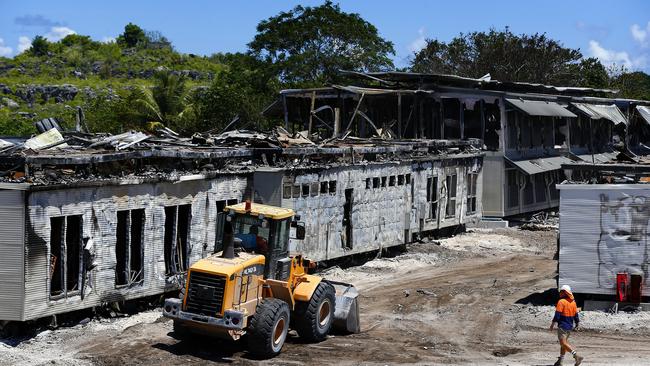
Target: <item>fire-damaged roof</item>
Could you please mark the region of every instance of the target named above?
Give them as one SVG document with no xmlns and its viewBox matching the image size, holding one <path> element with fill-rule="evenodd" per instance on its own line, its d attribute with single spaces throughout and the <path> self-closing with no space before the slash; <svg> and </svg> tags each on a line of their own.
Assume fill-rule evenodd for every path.
<svg viewBox="0 0 650 366">
<path fill-rule="evenodd" d="M 617 94 L 619 90 L 580 87 L 569 87 L 546 85 L 537 83 L 519 82 L 504 82 L 492 79 L 489 74 L 477 79 L 473 78 L 454 75 L 427 73 L 402 72 L 394 71 L 365 73 L 350 71 L 341 71 L 345 75 L 370 80 L 388 86 L 393 85 L 403 85 L 407 84 L 420 85 L 432 84 L 446 86 L 453 86 L 477 89 L 517 92 L 542 93 L 553 93 L 570 95 L 609 94 L 607 95 Z"/>
<path fill-rule="evenodd" d="M 9 138 L 0 139 L 0 183 L 25 183 L 31 186 L 113 180 L 127 181 L 131 178 L 138 182 L 167 180 L 171 181 L 186 180 L 194 176 L 206 177 L 217 174 L 250 172 L 260 166 L 296 167 L 307 168 L 326 165 L 358 163 L 364 161 L 377 161 L 407 159 L 414 160 L 434 154 L 440 158 L 455 157 L 461 158 L 480 155 L 480 141 L 473 139 L 463 141 L 445 140 L 386 140 L 379 138 L 356 138 L 348 135 L 316 142 L 310 140 L 301 132 L 291 134 L 279 126 L 269 132 L 234 130 L 216 134 L 196 134 L 191 137 L 182 137 L 167 128 L 153 133 L 131 131 L 117 135 L 84 133 L 73 131 L 60 131 L 54 128 L 27 139 Z"/>
</svg>

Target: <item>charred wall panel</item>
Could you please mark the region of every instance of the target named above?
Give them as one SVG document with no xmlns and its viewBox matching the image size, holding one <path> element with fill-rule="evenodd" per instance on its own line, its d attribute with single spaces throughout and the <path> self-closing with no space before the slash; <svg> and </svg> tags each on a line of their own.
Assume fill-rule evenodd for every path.
<svg viewBox="0 0 650 366">
<path fill-rule="evenodd" d="M 0 300 L 0 320 L 22 320 L 24 303 L 24 285 L 23 264 L 25 235 L 24 234 L 24 192 L 16 190 L 0 190 L 0 226 L 0 287 L 1 291 Z"/>
<path fill-rule="evenodd" d="M 181 274 L 166 276 L 164 250 L 165 206 L 191 205 L 188 248 L 189 264 L 211 253 L 214 247 L 217 206 L 217 200 L 241 200 L 248 183 L 247 177 L 225 176 L 219 178 L 177 182 L 114 186 L 105 186 L 37 191 L 29 194 L 27 205 L 29 223 L 25 226 L 28 231 L 25 264 L 25 319 L 31 319 L 48 315 L 97 306 L 104 302 L 130 299 L 163 293 L 177 288 Z M 67 296 L 52 298 L 49 291 L 50 261 L 50 217 L 81 215 L 81 231 L 83 247 L 80 290 Z M 142 281 L 137 281 L 131 286 L 116 285 L 116 233 L 118 221 L 117 211 L 144 209 L 143 238 L 143 266 Z"/>
<path fill-rule="evenodd" d="M 376 163 L 332 168 L 316 172 L 292 174 L 286 171 L 284 187 L 283 206 L 293 208 L 305 223 L 307 235 L 304 241 L 291 241 L 291 251 L 299 251 L 316 260 L 325 260 L 402 244 L 410 242 L 413 234 L 467 223 L 480 217 L 482 209 L 481 197 L 482 193 L 482 158 L 470 158 L 413 162 Z M 427 201 L 427 179 L 434 176 L 442 183 L 448 175 L 456 175 L 457 186 L 455 199 L 451 201 L 455 206 L 454 214 L 449 217 L 445 215 L 447 204 L 444 184 L 439 184 L 439 217 L 430 218 L 431 202 Z M 476 173 L 475 211 L 467 213 L 467 183 L 466 178 L 468 173 Z M 312 193 L 317 186 L 318 193 Z M 333 181 L 336 188 L 332 189 Z"/>
</svg>

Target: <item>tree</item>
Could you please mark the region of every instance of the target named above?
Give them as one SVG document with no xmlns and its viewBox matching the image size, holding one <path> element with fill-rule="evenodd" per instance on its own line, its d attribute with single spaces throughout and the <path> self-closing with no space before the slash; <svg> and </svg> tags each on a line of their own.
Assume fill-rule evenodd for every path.
<svg viewBox="0 0 650 366">
<path fill-rule="evenodd" d="M 168 71 L 160 71 L 154 75 L 155 85 L 150 88 L 140 86 L 133 89 L 127 101 L 133 106 L 134 112 L 133 119 L 143 122 L 158 122 L 166 125 L 173 129 L 180 129 L 185 130 L 182 122 L 184 118 L 193 113 L 194 107 L 191 92 L 187 87 L 185 77 Z"/>
<path fill-rule="evenodd" d="M 147 40 L 144 30 L 138 26 L 129 22 L 125 27 L 123 33 L 117 37 L 117 43 L 121 46 L 128 47 L 130 48 L 145 44 Z"/>
<path fill-rule="evenodd" d="M 61 40 L 60 43 L 67 47 L 71 47 L 77 45 L 84 47 L 88 47 L 96 43 L 92 40 L 90 36 L 75 34 L 68 35 Z"/>
<path fill-rule="evenodd" d="M 581 60 L 577 67 L 576 73 L 577 79 L 575 84 L 582 87 L 601 88 L 609 88 L 610 80 L 607 70 L 597 58 L 591 57 Z"/>
<path fill-rule="evenodd" d="M 300 86 L 317 85 L 327 82 L 334 82 L 340 79 L 339 70 L 376 71 L 392 68 L 393 64 L 390 58 L 394 53 L 393 44 L 379 36 L 377 29 L 358 14 L 342 12 L 339 6 L 327 1 L 323 5 L 315 7 L 296 6 L 293 10 L 282 12 L 275 16 L 260 22 L 257 27 L 257 34 L 248 45 L 250 54 L 259 59 L 272 64 L 281 81 Z"/>
<path fill-rule="evenodd" d="M 192 128 L 196 131 L 205 131 L 211 129 L 221 129 L 234 119 L 238 119 L 237 128 L 242 128 L 246 126 L 252 126 L 261 129 L 267 128 L 266 121 L 259 113 L 274 99 L 279 88 L 278 81 L 273 72 L 266 63 L 246 54 L 236 53 L 227 53 L 225 54 L 216 54 L 209 57 L 214 61 L 223 63 L 227 69 L 218 73 L 209 88 L 197 93 L 195 104 L 197 118 Z"/>
<path fill-rule="evenodd" d="M 613 76 L 611 84 L 612 83 L 612 88 L 620 90 L 620 96 L 625 98 L 646 100 L 650 100 L 650 75 L 640 71 L 632 72 L 627 72 L 623 69 L 622 73 Z"/>
<path fill-rule="evenodd" d="M 47 55 L 49 48 L 49 42 L 43 37 L 39 35 L 38 35 L 33 39 L 32 44 L 30 50 L 31 54 L 35 56 L 43 56 Z"/>
<path fill-rule="evenodd" d="M 488 73 L 495 79 L 502 81 L 520 81 L 559 85 L 576 85 L 575 64 L 583 57 L 579 50 L 564 47 L 560 42 L 549 38 L 543 33 L 515 35 L 506 27 L 503 32 L 492 29 L 488 32 L 474 32 L 467 34 L 462 33 L 448 43 L 429 39 L 423 49 L 415 53 L 411 63 L 411 70 L 415 72 L 452 74 L 478 78 Z"/>
</svg>

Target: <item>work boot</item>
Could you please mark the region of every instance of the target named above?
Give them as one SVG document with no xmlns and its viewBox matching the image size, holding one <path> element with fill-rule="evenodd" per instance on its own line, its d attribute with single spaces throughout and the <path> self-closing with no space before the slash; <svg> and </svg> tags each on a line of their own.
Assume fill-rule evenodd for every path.
<svg viewBox="0 0 650 366">
<path fill-rule="evenodd" d="M 553 366 L 562 366 L 562 364 L 563 358 L 559 357 L 558 358 L 558 359 L 554 364 Z"/>
<path fill-rule="evenodd" d="M 576 354 L 574 357 L 575 361 L 575 366 L 579 366 L 582 362 L 584 358 L 585 357 L 580 356 Z"/>
</svg>

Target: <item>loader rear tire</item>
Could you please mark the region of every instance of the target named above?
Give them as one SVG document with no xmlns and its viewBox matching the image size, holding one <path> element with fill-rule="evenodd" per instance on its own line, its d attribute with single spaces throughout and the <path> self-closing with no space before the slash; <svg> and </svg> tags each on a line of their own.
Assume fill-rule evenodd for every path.
<svg viewBox="0 0 650 366">
<path fill-rule="evenodd" d="M 324 281 L 319 283 L 309 302 L 296 302 L 293 327 L 298 333 L 303 340 L 310 342 L 319 342 L 326 339 L 334 321 L 335 299 L 335 288 L 330 284 Z"/>
<path fill-rule="evenodd" d="M 288 304 L 282 300 L 271 298 L 266 298 L 256 307 L 256 312 L 249 320 L 247 332 L 248 344 L 248 351 L 257 358 L 270 358 L 279 354 L 287 337 L 290 319 L 290 312 Z"/>
</svg>

